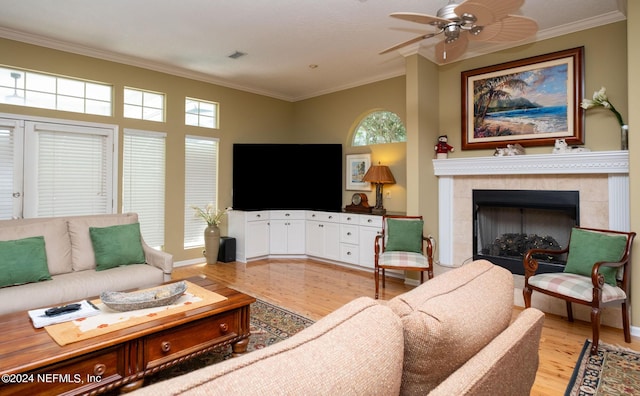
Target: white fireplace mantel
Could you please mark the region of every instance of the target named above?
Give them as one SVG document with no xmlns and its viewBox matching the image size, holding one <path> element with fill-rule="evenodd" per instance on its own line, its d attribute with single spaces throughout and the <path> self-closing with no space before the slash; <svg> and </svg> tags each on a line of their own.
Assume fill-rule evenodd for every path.
<svg viewBox="0 0 640 396">
<path fill-rule="evenodd" d="M 569 154 L 545 154 L 510 156 L 494 157 L 496 156 L 465 158 L 439 159 L 433 159 L 435 176 L 488 175 L 539 174 L 593 174 L 597 173 L 616 174 L 629 174 L 629 158 L 628 151 L 603 151 L 601 152 L 585 152 Z"/>
<path fill-rule="evenodd" d="M 438 177 L 439 197 L 439 227 L 440 249 L 439 261 L 443 265 L 457 265 L 453 261 L 456 233 L 454 222 L 454 181 L 456 177 L 467 176 L 483 176 L 504 175 L 510 177 L 521 175 L 549 175 L 572 174 L 578 175 L 601 174 L 608 174 L 609 229 L 628 231 L 630 227 L 629 214 L 629 151 L 603 151 L 562 154 L 541 154 L 516 156 L 433 159 L 434 173 Z"/>
</svg>

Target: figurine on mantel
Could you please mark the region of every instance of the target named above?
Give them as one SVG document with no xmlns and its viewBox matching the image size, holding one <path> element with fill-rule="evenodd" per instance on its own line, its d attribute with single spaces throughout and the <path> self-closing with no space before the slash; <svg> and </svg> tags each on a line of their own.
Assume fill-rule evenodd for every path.
<svg viewBox="0 0 640 396">
<path fill-rule="evenodd" d="M 451 152 L 455 151 L 454 147 L 449 145 L 448 143 L 448 139 L 447 135 L 442 135 L 438 137 L 438 142 L 434 149 L 436 153 L 436 158 L 439 159 L 444 159 L 448 158 L 448 153 Z"/>
<path fill-rule="evenodd" d="M 555 154 L 578 153 L 581 152 L 590 152 L 591 150 L 585 147 L 569 146 L 564 138 L 560 138 L 555 140 L 555 144 L 552 153 Z"/>
<path fill-rule="evenodd" d="M 509 156 L 524 155 L 525 151 L 524 147 L 517 143 L 515 144 L 507 144 L 507 148 L 496 148 L 496 149 L 493 155 L 496 156 Z"/>
</svg>

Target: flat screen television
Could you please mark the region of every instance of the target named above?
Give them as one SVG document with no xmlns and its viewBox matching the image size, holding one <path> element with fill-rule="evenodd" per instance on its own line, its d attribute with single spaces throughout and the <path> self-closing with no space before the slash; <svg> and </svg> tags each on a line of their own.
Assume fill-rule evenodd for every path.
<svg viewBox="0 0 640 396">
<path fill-rule="evenodd" d="M 232 207 L 237 210 L 272 210 L 276 209 L 293 210 L 297 209 L 329 211 L 340 211 L 342 206 L 342 182 L 343 174 L 342 144 L 233 144 L 233 156 Z"/>
</svg>

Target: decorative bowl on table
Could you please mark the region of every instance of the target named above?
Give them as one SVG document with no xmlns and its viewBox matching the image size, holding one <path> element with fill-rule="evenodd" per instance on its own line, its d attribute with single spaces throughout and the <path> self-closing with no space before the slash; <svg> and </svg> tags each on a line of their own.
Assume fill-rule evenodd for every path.
<svg viewBox="0 0 640 396">
<path fill-rule="evenodd" d="M 117 311 L 128 311 L 149 308 L 158 307 L 172 304 L 183 295 L 187 288 L 186 281 L 181 281 L 157 288 L 146 290 L 131 292 L 116 292 L 108 291 L 101 293 L 100 297 L 102 302 L 108 307 Z"/>
</svg>

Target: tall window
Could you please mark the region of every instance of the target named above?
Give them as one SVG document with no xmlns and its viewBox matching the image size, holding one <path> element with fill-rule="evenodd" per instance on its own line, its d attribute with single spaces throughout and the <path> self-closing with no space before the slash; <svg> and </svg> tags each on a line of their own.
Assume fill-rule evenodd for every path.
<svg viewBox="0 0 640 396">
<path fill-rule="evenodd" d="M 113 153 L 114 149 L 113 130 L 104 128 L 30 122 L 25 125 L 25 160 L 24 217 L 43 217 L 113 213 Z"/>
<path fill-rule="evenodd" d="M 47 74 L 0 67 L 0 103 L 73 112 L 106 116 L 112 116 L 112 89 L 110 85 L 63 77 Z"/>
<path fill-rule="evenodd" d="M 402 142 L 406 142 L 406 129 L 399 116 L 393 112 L 385 111 L 375 111 L 366 116 L 359 124 L 355 131 L 352 146 L 362 146 L 374 144 Z"/>
<path fill-rule="evenodd" d="M 218 199 L 217 192 L 218 160 L 219 140 L 214 138 L 208 138 L 192 136 L 186 136 L 185 141 L 185 211 L 184 248 L 190 248 L 204 245 L 204 230 L 207 224 L 200 218 L 196 217 L 192 206 L 198 206 L 202 208 L 210 203 L 217 207 Z"/>
<path fill-rule="evenodd" d="M 165 114 L 164 110 L 165 106 L 165 95 L 161 93 L 157 93 L 133 88 L 124 88 L 124 117 L 152 121 L 163 122 Z"/>
<path fill-rule="evenodd" d="M 162 133 L 131 130 L 125 128 L 124 133 L 123 152 L 122 209 L 123 213 L 134 212 L 138 214 L 142 235 L 146 243 L 155 248 L 160 249 L 164 246 L 165 202 L 165 149 L 166 134 Z"/>
<path fill-rule="evenodd" d="M 0 219 L 19 218 L 22 214 L 22 171 L 23 163 L 22 158 L 23 124 L 15 120 L 0 119 Z"/>
<path fill-rule="evenodd" d="M 201 100 L 187 97 L 185 103 L 185 124 L 188 125 L 209 128 L 218 128 L 218 110 L 219 106 L 218 103 Z"/>
<path fill-rule="evenodd" d="M 114 166 L 114 158 L 117 158 L 117 127 L 112 125 L 87 123 L 64 124 L 54 119 L 7 118 L 0 121 L 0 218 L 43 217 L 111 213 L 115 213 L 115 180 L 117 172 Z"/>
</svg>

